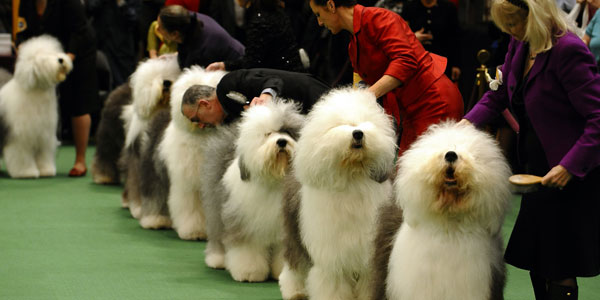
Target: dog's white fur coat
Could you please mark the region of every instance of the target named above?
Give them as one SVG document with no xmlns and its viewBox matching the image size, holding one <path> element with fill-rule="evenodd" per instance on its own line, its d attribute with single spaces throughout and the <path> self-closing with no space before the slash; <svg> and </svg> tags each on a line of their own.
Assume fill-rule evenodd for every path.
<svg viewBox="0 0 600 300">
<path fill-rule="evenodd" d="M 303 118 L 299 113 L 299 107 L 292 102 L 283 102 L 278 99 L 265 105 L 255 106 L 242 113 L 242 120 L 239 125 L 240 133 L 236 145 L 236 157 L 224 174 L 223 183 L 229 195 L 223 206 L 222 216 L 225 229 L 223 240 L 225 247 L 225 266 L 235 280 L 253 282 L 266 280 L 270 273 L 273 278 L 277 279 L 283 266 L 282 227 L 283 180 L 291 165 L 296 144 L 295 138 L 303 122 Z"/>
<path fill-rule="evenodd" d="M 181 105 L 183 97 L 186 90 L 193 85 L 205 85 L 215 87 L 226 73 L 222 71 L 209 72 L 198 66 L 193 66 L 183 72 L 171 88 L 171 115 L 172 119 L 165 132 L 159 147 L 160 156 L 166 163 L 169 174 L 170 184 L 168 204 L 173 226 L 181 239 L 189 240 L 206 238 L 206 233 L 204 213 L 202 208 L 201 189 L 201 181 L 204 176 L 201 172 L 201 166 L 205 158 L 202 150 L 207 136 L 214 132 L 214 128 L 198 128 L 181 113 Z"/>
<path fill-rule="evenodd" d="M 487 134 L 469 125 L 464 126 L 450 122 L 430 127 L 399 160 L 399 172 L 395 184 L 398 205 L 403 209 L 404 221 L 396 237 L 390 258 L 387 285 L 387 299 L 454 299 L 469 300 L 500 299 L 504 281 L 503 245 L 500 231 L 510 199 L 508 180 L 510 169 L 496 142 Z"/>
<path fill-rule="evenodd" d="M 21 44 L 15 67 L 15 76 L 0 89 L 0 118 L 9 132 L 0 135 L 5 137 L 5 142 L 0 141 L 4 146 L 0 151 L 5 161 L 7 170 L 10 176 L 14 178 L 32 178 L 51 176 L 56 175 L 55 154 L 59 143 L 56 137 L 58 118 L 56 89 L 57 84 L 64 80 L 72 68 L 72 61 L 64 52 L 60 43 L 57 39 L 48 35 L 44 35 L 29 39 Z"/>
<path fill-rule="evenodd" d="M 300 190 L 299 227 L 301 238 L 313 264 L 306 276 L 306 292 L 304 286 L 305 270 L 292 270 L 287 263 L 280 277 L 280 286 L 284 299 L 290 299 L 306 293 L 311 300 L 365 299 L 369 296 L 370 273 L 369 268 L 372 255 L 377 209 L 391 197 L 391 184 L 387 177 L 391 174 L 396 151 L 395 136 L 391 120 L 377 103 L 374 95 L 366 90 L 354 90 L 345 88 L 332 91 L 323 97 L 313 108 L 301 133 L 294 162 L 295 175 L 302 186 Z"/>
</svg>

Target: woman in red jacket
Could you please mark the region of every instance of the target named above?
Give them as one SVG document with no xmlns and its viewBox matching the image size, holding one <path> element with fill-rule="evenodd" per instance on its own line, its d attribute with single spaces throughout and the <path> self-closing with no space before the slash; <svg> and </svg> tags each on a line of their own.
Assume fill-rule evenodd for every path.
<svg viewBox="0 0 600 300">
<path fill-rule="evenodd" d="M 430 125 L 446 119 L 460 120 L 464 113 L 462 97 L 456 86 L 444 75 L 447 59 L 425 51 L 405 21 L 397 14 L 385 9 L 358 5 L 355 0 L 310 0 L 310 6 L 320 25 L 326 26 L 334 35 L 344 30 L 353 34 L 348 49 L 354 71 L 369 85 L 369 89 L 378 97 L 385 96 L 383 100 L 385 110 L 400 122 L 402 127 L 402 138 L 399 146 L 401 153 Z"/>
</svg>

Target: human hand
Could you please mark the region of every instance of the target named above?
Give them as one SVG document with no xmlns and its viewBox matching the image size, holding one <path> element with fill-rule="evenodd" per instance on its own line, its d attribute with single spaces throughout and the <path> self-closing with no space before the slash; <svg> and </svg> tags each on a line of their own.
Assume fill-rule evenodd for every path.
<svg viewBox="0 0 600 300">
<path fill-rule="evenodd" d="M 421 28 L 421 29 L 415 32 L 415 35 L 420 42 L 423 43 L 430 43 L 430 40 L 434 39 L 431 33 L 426 33 L 424 28 Z"/>
<path fill-rule="evenodd" d="M 461 119 L 457 124 L 457 125 L 462 126 L 473 126 L 473 125 L 469 120 L 465 119 Z"/>
<path fill-rule="evenodd" d="M 271 101 L 273 97 L 269 94 L 267 93 L 263 93 L 258 97 L 254 97 L 250 104 L 250 106 L 261 105 L 263 105 Z"/>
<path fill-rule="evenodd" d="M 454 81 L 458 81 L 459 77 L 460 79 L 461 72 L 460 68 L 456 67 L 452 67 L 451 70 L 451 80 Z"/>
<path fill-rule="evenodd" d="M 225 67 L 224 62 L 216 62 L 209 64 L 206 68 L 207 71 L 212 71 L 225 70 Z"/>
<path fill-rule="evenodd" d="M 73 63 L 74 59 L 75 61 L 75 55 L 72 53 L 66 53 L 69 57 Z"/>
<path fill-rule="evenodd" d="M 542 179 L 541 184 L 544 186 L 562 189 L 571 180 L 572 176 L 563 166 L 557 165 L 550 170 Z"/>
<path fill-rule="evenodd" d="M 177 56 L 177 52 L 173 53 L 169 53 L 163 54 L 157 57 L 160 59 L 165 60 L 166 60 L 171 58 Z"/>
</svg>

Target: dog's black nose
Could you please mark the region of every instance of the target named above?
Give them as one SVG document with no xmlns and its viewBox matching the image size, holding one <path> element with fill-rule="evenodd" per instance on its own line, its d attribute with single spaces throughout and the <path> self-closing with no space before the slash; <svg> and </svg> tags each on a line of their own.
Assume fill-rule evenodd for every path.
<svg viewBox="0 0 600 300">
<path fill-rule="evenodd" d="M 282 138 L 280 139 L 278 139 L 277 142 L 276 142 L 279 147 L 284 148 L 287 144 L 287 140 Z"/>
<path fill-rule="evenodd" d="M 59 64 L 63 64 L 64 61 L 63 58 L 59 58 L 58 60 Z"/>
<path fill-rule="evenodd" d="M 446 161 L 451 163 L 456 161 L 458 158 L 457 154 L 453 151 L 448 151 L 445 155 L 445 159 Z"/>
<path fill-rule="evenodd" d="M 354 130 L 352 133 L 354 139 L 358 141 L 362 140 L 364 134 L 363 133 L 361 130 Z"/>
</svg>

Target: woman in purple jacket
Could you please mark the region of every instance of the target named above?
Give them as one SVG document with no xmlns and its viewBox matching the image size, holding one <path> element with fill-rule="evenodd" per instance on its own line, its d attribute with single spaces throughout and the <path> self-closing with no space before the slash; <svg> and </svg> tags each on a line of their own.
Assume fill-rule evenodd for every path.
<svg viewBox="0 0 600 300">
<path fill-rule="evenodd" d="M 520 127 L 518 141 L 519 164 L 516 171 L 542 176 L 542 186 L 537 192 L 523 195 L 519 213 L 505 253 L 505 260 L 510 264 L 522 269 L 529 270 L 536 299 L 577 299 L 577 277 L 597 276 L 600 272 L 600 80 L 594 58 L 585 45 L 577 36 L 569 31 L 569 25 L 557 9 L 554 0 L 493 0 L 491 10 L 492 16 L 498 27 L 512 36 L 502 69 L 504 83 L 498 90 L 488 92 L 466 116 L 462 122 L 480 126 L 491 120 L 507 107 L 517 116 Z"/>
</svg>

